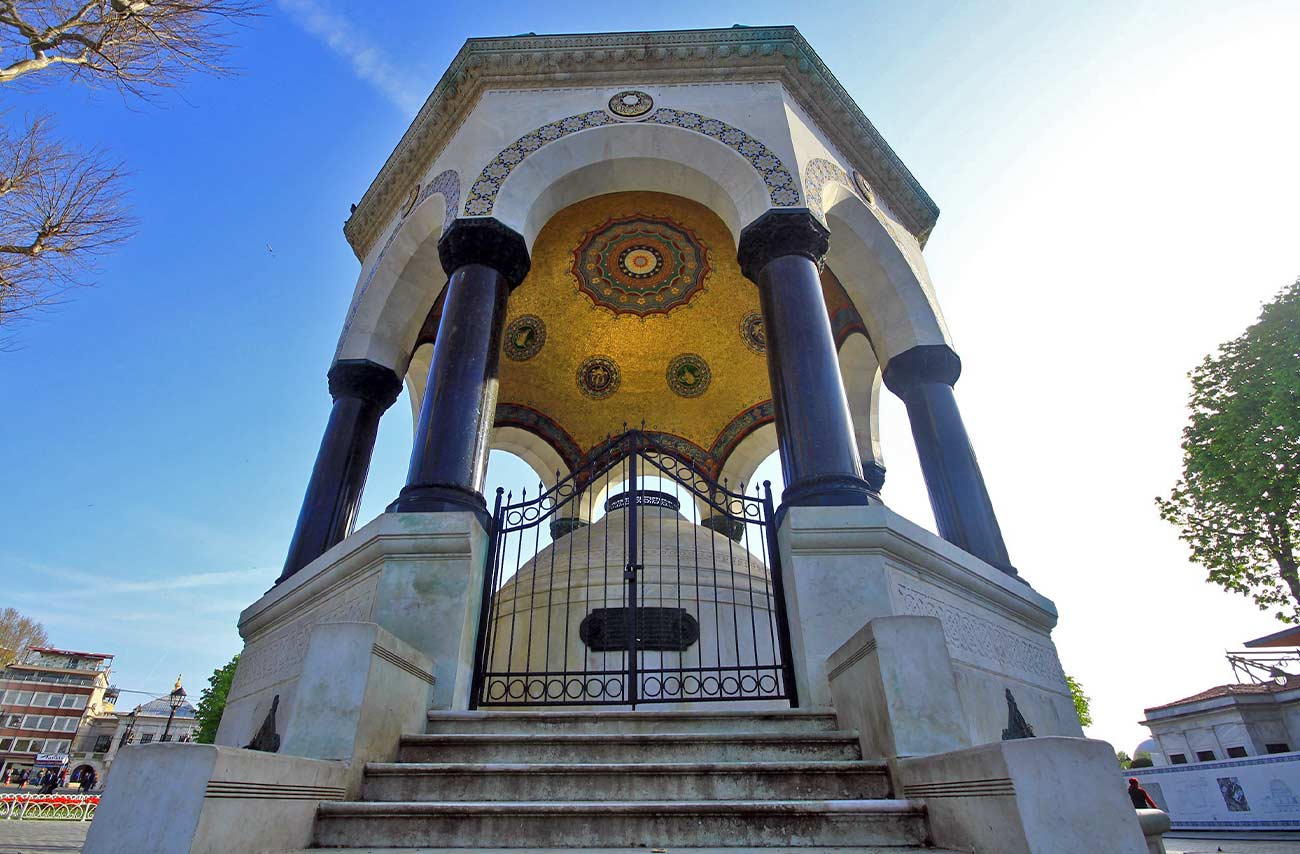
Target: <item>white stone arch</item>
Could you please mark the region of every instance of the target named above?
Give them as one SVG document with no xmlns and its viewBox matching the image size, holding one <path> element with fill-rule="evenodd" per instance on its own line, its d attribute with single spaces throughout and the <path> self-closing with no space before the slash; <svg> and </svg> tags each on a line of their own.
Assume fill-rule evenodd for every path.
<svg viewBox="0 0 1300 854">
<path fill-rule="evenodd" d="M 763 170 L 749 157 L 715 137 L 674 125 L 646 122 L 602 124 L 563 136 L 534 150 L 511 168 L 492 195 L 490 209 L 472 196 L 466 203 L 467 215 L 483 210 L 523 235 L 529 248 L 546 222 L 558 211 L 587 198 L 614 192 L 645 190 L 677 195 L 703 204 L 720 217 L 738 242 L 740 230 L 775 205 L 771 174 L 789 175 L 779 157 L 755 139 L 771 169 Z M 792 191 L 781 200 L 798 200 L 798 192 Z"/>
<path fill-rule="evenodd" d="M 878 210 L 865 202 L 840 180 L 827 180 L 821 187 L 819 195 L 826 222 L 831 232 L 827 263 L 834 271 L 862 318 L 881 365 L 900 353 L 922 344 L 952 344 L 922 258 L 914 240 Z"/>
<path fill-rule="evenodd" d="M 509 452 L 524 461 L 548 488 L 553 487 L 557 482 L 557 470 L 561 479 L 569 473 L 569 467 L 561 456 L 549 443 L 533 432 L 516 426 L 500 426 L 493 429 L 490 439 L 490 449 Z"/>
<path fill-rule="evenodd" d="M 868 337 L 859 332 L 849 334 L 841 344 L 838 353 L 840 369 L 849 406 L 857 448 L 864 464 L 873 461 L 884 466 L 879 439 L 879 404 L 882 382 L 880 365 Z"/>
<path fill-rule="evenodd" d="M 423 323 L 446 282 L 437 251 L 437 241 L 456 215 L 460 199 L 459 177 L 456 172 L 447 169 L 420 189 L 414 206 L 399 222 L 364 276 L 350 307 L 336 354 L 336 359 L 367 359 L 405 373 Z"/>
</svg>

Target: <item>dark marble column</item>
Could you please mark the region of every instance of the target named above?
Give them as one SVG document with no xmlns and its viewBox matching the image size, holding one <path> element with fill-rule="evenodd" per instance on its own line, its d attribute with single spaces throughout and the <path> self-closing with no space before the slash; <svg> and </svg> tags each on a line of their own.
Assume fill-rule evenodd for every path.
<svg viewBox="0 0 1300 854">
<path fill-rule="evenodd" d="M 912 348 L 890 359 L 883 373 L 884 384 L 905 403 L 939 533 L 947 540 L 1009 574 L 1015 576 L 979 465 L 967 434 L 954 396 L 953 387 L 961 372 L 960 358 L 946 345 L 920 345 Z"/>
<path fill-rule="evenodd" d="M 522 282 L 531 266 L 525 243 L 520 235 L 493 218 L 457 219 L 439 241 L 439 257 L 449 280 L 417 429 L 406 486 L 387 510 L 393 512 L 473 511 L 486 521 L 488 514 L 482 493 L 497 397 L 500 344 L 509 293 Z"/>
<path fill-rule="evenodd" d="M 366 360 L 346 360 L 334 363 L 328 374 L 329 390 L 334 402 L 309 483 L 283 570 L 277 583 L 288 578 L 350 534 L 354 526 L 375 442 L 380 417 L 393 404 L 402 389 L 402 381 L 392 369 Z"/>
<path fill-rule="evenodd" d="M 808 210 L 770 210 L 742 230 L 738 256 L 742 272 L 758 286 L 767 344 L 767 359 L 785 487 L 782 500 L 784 506 L 833 506 L 866 504 L 874 492 L 864 478 L 818 271 L 828 246 L 829 232 Z"/>
</svg>

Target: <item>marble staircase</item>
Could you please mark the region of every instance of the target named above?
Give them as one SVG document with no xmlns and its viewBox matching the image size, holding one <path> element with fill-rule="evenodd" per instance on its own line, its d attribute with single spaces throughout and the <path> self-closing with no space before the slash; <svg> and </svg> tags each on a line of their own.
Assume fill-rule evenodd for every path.
<svg viewBox="0 0 1300 854">
<path fill-rule="evenodd" d="M 839 729 L 834 714 L 793 710 L 775 712 L 430 712 L 426 733 L 402 737 L 396 762 L 368 763 L 360 801 L 322 802 L 316 820 L 315 847 L 371 850 L 514 849 L 799 849 L 802 853 L 829 847 L 852 854 L 925 848 L 928 833 L 922 804 L 893 798 L 885 763 L 862 759 L 856 732 Z"/>
</svg>

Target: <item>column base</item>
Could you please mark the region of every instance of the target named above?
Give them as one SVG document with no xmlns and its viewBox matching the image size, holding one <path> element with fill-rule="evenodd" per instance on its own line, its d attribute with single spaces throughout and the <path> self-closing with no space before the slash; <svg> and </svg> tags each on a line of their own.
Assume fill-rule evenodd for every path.
<svg viewBox="0 0 1300 854">
<path fill-rule="evenodd" d="M 848 475 L 829 475 L 802 479 L 786 487 L 782 495 L 782 507 L 798 506 L 811 507 L 852 506 L 866 506 L 880 501 L 880 496 L 865 479 Z"/>
<path fill-rule="evenodd" d="M 484 497 L 477 492 L 456 485 L 432 484 L 430 485 L 407 485 L 400 492 L 398 498 L 386 508 L 386 512 L 397 513 L 458 512 L 470 512 L 476 515 L 486 530 L 491 530 L 491 515 L 488 511 Z"/>
</svg>

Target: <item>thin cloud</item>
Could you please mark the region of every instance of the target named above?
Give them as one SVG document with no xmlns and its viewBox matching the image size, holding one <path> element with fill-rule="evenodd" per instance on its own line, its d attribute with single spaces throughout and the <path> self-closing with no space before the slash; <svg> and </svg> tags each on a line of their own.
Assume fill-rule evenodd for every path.
<svg viewBox="0 0 1300 854">
<path fill-rule="evenodd" d="M 279 0 L 279 5 L 296 25 L 323 42 L 333 51 L 348 61 L 357 76 L 374 87 L 392 103 L 410 115 L 416 113 L 423 103 L 424 93 L 398 69 L 387 60 L 383 49 L 370 43 L 347 18 L 322 6 L 317 0 Z"/>
</svg>

